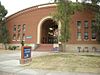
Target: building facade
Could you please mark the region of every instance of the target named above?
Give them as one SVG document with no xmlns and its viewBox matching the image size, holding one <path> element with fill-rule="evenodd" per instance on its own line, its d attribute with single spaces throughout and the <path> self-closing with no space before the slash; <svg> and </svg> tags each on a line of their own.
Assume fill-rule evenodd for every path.
<svg viewBox="0 0 100 75">
<path fill-rule="evenodd" d="M 8 17 L 7 20 L 8 29 L 10 33 L 11 38 L 10 43 L 14 45 L 20 45 L 20 44 L 22 40 L 26 43 L 24 44 L 31 44 L 34 49 L 36 45 L 45 44 L 51 44 L 57 43 L 59 44 L 60 42 L 58 38 L 60 34 L 61 27 L 61 23 L 60 21 L 58 22 L 54 20 L 53 19 L 52 15 L 56 10 L 56 4 L 43 4 L 45 5 L 40 5 L 28 8 L 20 11 Z M 68 42 L 66 46 L 67 49 L 72 51 L 76 51 L 78 47 L 81 47 L 82 49 L 86 47 L 91 48 L 88 50 L 92 50 L 93 47 L 99 48 L 99 45 L 96 40 L 96 33 L 92 31 L 91 27 L 93 26 L 91 25 L 95 25 L 94 14 L 95 13 L 90 10 L 85 10 L 83 11 L 75 12 L 71 19 L 70 24 L 70 29 L 71 37 Z"/>
</svg>

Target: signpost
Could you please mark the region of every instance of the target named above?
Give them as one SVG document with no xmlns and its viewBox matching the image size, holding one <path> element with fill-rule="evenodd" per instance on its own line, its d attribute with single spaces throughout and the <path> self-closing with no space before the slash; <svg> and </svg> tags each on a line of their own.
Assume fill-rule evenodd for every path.
<svg viewBox="0 0 100 75">
<path fill-rule="evenodd" d="M 20 63 L 23 64 L 24 64 L 28 63 L 32 61 L 31 54 L 31 46 L 22 46 L 21 53 L 21 59 Z"/>
</svg>

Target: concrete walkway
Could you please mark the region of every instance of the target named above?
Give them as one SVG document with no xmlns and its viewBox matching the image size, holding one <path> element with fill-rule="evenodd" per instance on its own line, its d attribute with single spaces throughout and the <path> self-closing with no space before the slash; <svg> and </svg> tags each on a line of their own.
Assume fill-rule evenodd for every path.
<svg viewBox="0 0 100 75">
<path fill-rule="evenodd" d="M 21 54 L 20 53 L 22 52 L 18 51 L 0 51 L 0 75 L 100 75 L 100 74 L 85 73 L 77 73 L 65 72 L 51 71 L 45 70 L 33 69 L 35 70 L 30 69 L 26 69 L 21 66 L 24 66 L 20 64 L 20 58 Z M 32 52 L 32 57 L 41 56 L 51 54 L 48 52 Z"/>
</svg>

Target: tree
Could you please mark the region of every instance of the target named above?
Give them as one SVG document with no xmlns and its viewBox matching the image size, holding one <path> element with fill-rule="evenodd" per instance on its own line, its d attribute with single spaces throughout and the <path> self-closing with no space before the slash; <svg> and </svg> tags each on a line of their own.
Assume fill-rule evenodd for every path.
<svg viewBox="0 0 100 75">
<path fill-rule="evenodd" d="M 0 21 L 2 21 L 2 19 L 6 16 L 7 12 L 7 10 L 5 9 L 3 5 L 2 6 L 0 1 Z"/>
<path fill-rule="evenodd" d="M 5 17 L 7 13 L 7 11 L 4 7 L 3 4 L 2 6 L 0 1 L 0 40 L 1 38 L 0 42 L 4 44 L 6 50 L 7 48 L 7 44 L 9 40 L 8 37 L 9 37 L 7 28 L 6 24 L 6 20 Z"/>
<path fill-rule="evenodd" d="M 73 15 L 75 11 L 80 9 L 79 6 L 82 6 L 78 3 L 72 3 L 71 1 L 67 0 L 54 0 L 57 1 L 57 11 L 54 16 L 55 20 L 59 20 L 58 21 L 60 20 L 61 24 L 61 36 L 59 38 L 63 45 L 63 50 L 64 52 L 66 48 L 66 44 L 70 38 L 70 27 L 69 23 L 72 15 Z"/>
<path fill-rule="evenodd" d="M 1 37 L 2 41 L 1 41 L 4 45 L 6 50 L 7 48 L 7 44 L 9 41 L 9 36 L 6 24 L 6 20 L 4 19 L 2 22 L 1 28 L 2 26 L 1 30 L 1 34 L 2 36 Z"/>
</svg>

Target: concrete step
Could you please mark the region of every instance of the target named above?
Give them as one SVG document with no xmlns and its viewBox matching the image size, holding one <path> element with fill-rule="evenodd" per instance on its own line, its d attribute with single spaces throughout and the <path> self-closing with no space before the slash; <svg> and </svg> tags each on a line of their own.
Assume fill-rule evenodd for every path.
<svg viewBox="0 0 100 75">
<path fill-rule="evenodd" d="M 37 51 L 52 51 L 53 47 L 53 44 L 42 44 L 38 45 L 38 47 L 34 50 Z"/>
</svg>

